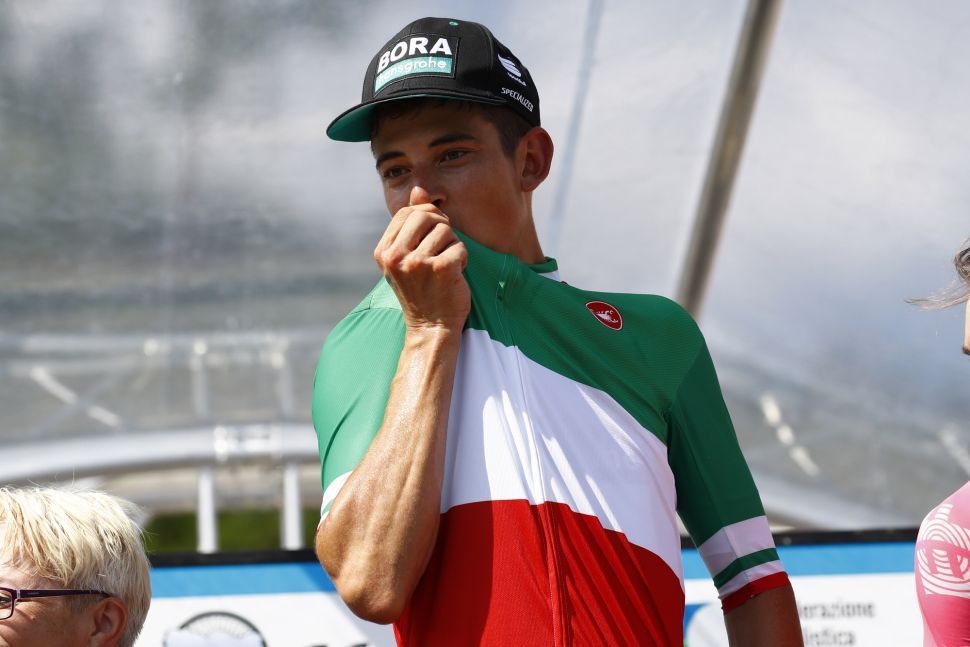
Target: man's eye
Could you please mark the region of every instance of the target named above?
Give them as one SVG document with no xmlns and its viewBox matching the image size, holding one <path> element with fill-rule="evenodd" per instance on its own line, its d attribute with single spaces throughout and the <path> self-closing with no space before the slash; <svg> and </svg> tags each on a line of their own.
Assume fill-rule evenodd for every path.
<svg viewBox="0 0 970 647">
<path fill-rule="evenodd" d="M 450 150 L 442 155 L 442 161 L 453 161 L 458 159 L 462 157 L 467 154 L 467 151 L 461 150 Z"/>
<path fill-rule="evenodd" d="M 386 179 L 393 179 L 401 176 L 406 173 L 406 169 L 402 167 L 392 167 L 387 169 L 382 172 L 382 177 Z"/>
</svg>

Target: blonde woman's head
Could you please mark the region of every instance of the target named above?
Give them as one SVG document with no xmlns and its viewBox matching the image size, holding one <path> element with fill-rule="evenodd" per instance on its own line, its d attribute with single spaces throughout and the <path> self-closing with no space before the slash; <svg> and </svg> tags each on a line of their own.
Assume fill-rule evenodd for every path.
<svg viewBox="0 0 970 647">
<path fill-rule="evenodd" d="M 0 587 L 11 589 L 71 589 L 104 591 L 105 595 L 79 594 L 59 597 L 21 598 L 15 602 L 13 616 L 0 622 L 0 639 L 7 632 L 19 631 L 17 644 L 34 644 L 25 636 L 56 627 L 59 633 L 40 638 L 53 645 L 93 644 L 132 647 L 145 619 L 150 601 L 149 565 L 142 543 L 141 532 L 134 518 L 138 510 L 128 501 L 100 492 L 63 490 L 47 488 L 0 488 Z M 86 636 L 91 630 L 97 633 L 97 640 L 89 640 Z M 45 618 L 55 616 L 59 622 L 45 622 Z"/>
</svg>

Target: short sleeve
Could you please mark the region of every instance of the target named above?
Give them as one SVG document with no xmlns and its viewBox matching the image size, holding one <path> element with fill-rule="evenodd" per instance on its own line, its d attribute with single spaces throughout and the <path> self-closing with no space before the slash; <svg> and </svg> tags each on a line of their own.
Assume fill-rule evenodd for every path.
<svg viewBox="0 0 970 647">
<path fill-rule="evenodd" d="M 675 476 L 678 512 L 699 551 L 717 587 L 725 613 L 765 590 L 788 584 L 788 579 L 780 562 L 757 489 L 739 446 L 706 343 L 702 339 L 696 357 L 677 389 L 670 411 L 669 461 Z"/>
<path fill-rule="evenodd" d="M 325 515 L 341 487 L 365 454 L 382 423 L 391 384 L 403 346 L 404 328 L 401 313 L 397 307 L 357 309 L 335 327 L 324 344 L 314 378 L 312 412 L 321 463 L 321 480 L 324 493 L 320 516 Z"/>
</svg>

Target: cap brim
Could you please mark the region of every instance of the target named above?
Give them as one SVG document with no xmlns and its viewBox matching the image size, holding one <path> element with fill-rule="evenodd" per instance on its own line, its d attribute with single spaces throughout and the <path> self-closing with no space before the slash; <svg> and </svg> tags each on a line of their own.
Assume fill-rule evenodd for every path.
<svg viewBox="0 0 970 647">
<path fill-rule="evenodd" d="M 368 141 L 371 139 L 373 112 L 377 106 L 390 102 L 420 98 L 434 98 L 473 102 L 494 105 L 506 105 L 506 101 L 457 92 L 439 91 L 388 97 L 360 104 L 351 108 L 337 116 L 329 125 L 326 130 L 327 137 L 337 141 L 356 142 Z"/>
</svg>

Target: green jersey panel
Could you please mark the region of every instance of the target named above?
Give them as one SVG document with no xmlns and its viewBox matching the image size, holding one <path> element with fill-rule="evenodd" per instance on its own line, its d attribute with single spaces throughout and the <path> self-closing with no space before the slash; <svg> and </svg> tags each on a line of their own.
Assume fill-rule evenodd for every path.
<svg viewBox="0 0 970 647">
<path fill-rule="evenodd" d="M 399 303 L 387 283 L 382 280 L 361 304 L 334 328 L 324 344 L 315 374 L 312 407 L 313 422 L 317 433 L 322 469 L 321 480 L 324 491 L 338 477 L 354 469 L 364 455 L 382 423 L 391 384 L 403 346 L 404 328 Z"/>
<path fill-rule="evenodd" d="M 726 407 L 708 349 L 705 343 L 699 350 L 690 369 L 684 377 L 669 412 L 669 419 L 672 431 L 668 449 L 669 461 L 676 478 L 678 511 L 694 542 L 699 546 L 722 528 L 739 521 L 764 515 L 764 510 L 748 467 L 740 449 L 729 413 Z"/>
</svg>

